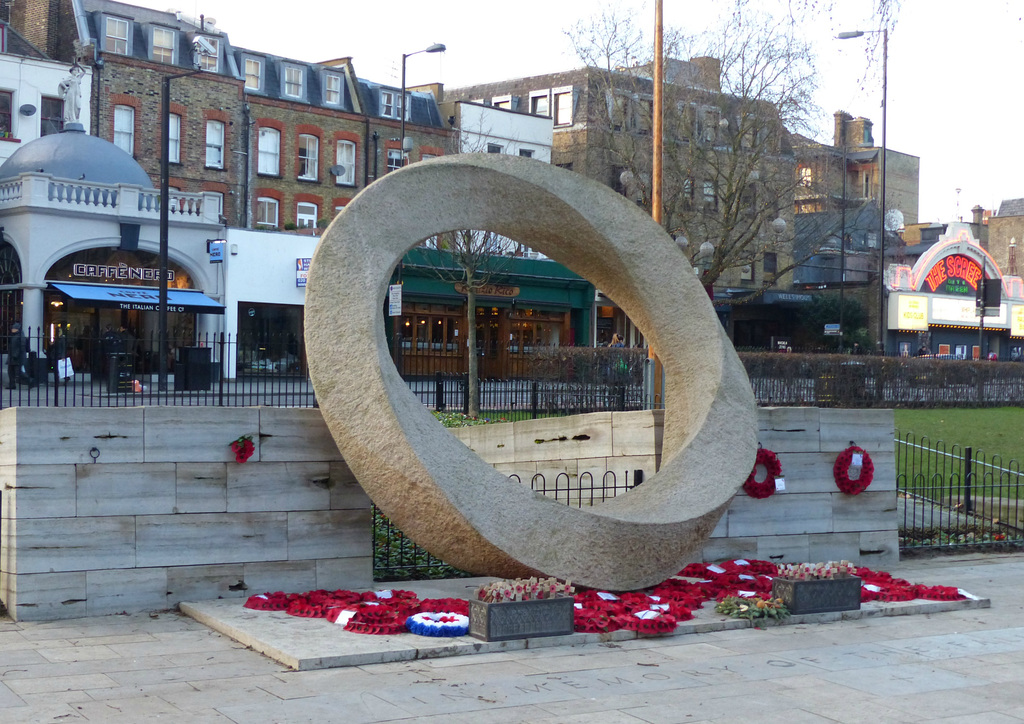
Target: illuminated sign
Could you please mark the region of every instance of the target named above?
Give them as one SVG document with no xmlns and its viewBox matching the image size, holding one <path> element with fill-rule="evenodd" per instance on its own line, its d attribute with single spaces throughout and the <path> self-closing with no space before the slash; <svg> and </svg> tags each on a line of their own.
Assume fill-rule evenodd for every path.
<svg viewBox="0 0 1024 724">
<path fill-rule="evenodd" d="M 917 296 L 899 295 L 898 300 L 898 328 L 902 330 L 915 330 L 926 331 L 928 327 L 927 313 L 928 307 L 928 298 L 924 296 Z"/>
<path fill-rule="evenodd" d="M 1024 305 L 1014 305 L 1011 317 L 1011 336 L 1016 337 L 1024 337 Z"/>
<path fill-rule="evenodd" d="M 971 258 L 961 254 L 954 254 L 944 258 L 934 265 L 925 278 L 928 289 L 933 292 L 962 295 L 972 295 L 976 293 L 984 274 L 982 267 Z"/>
<path fill-rule="evenodd" d="M 932 297 L 931 302 L 932 321 L 936 323 L 949 323 L 978 326 L 977 308 L 974 300 L 961 300 L 939 297 Z M 986 317 L 985 327 L 1006 325 L 1007 305 L 1002 304 L 999 309 L 999 315 L 992 317 Z"/>
</svg>

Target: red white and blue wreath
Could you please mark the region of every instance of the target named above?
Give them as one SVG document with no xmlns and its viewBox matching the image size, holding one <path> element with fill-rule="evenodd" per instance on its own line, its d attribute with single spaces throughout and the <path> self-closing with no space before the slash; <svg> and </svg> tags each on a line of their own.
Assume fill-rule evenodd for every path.
<svg viewBox="0 0 1024 724">
<path fill-rule="evenodd" d="M 468 633 L 469 621 L 468 616 L 452 612 L 421 612 L 409 617 L 406 622 L 406 626 L 410 632 L 423 636 L 438 637 L 454 637 L 463 636 Z"/>
<path fill-rule="evenodd" d="M 839 454 L 834 464 L 833 471 L 835 481 L 839 490 L 850 495 L 856 495 L 864 491 L 873 481 L 874 466 L 870 456 L 866 451 L 857 446 L 851 446 Z M 860 475 L 852 480 L 848 472 L 855 461 L 855 456 L 860 456 Z"/>
<path fill-rule="evenodd" d="M 776 492 L 776 478 L 781 474 L 781 465 L 775 453 L 767 449 L 759 447 L 752 471 L 743 485 L 743 489 L 750 497 L 761 499 L 769 497 Z M 763 481 L 758 482 L 756 477 L 759 464 L 765 468 L 766 474 Z"/>
</svg>

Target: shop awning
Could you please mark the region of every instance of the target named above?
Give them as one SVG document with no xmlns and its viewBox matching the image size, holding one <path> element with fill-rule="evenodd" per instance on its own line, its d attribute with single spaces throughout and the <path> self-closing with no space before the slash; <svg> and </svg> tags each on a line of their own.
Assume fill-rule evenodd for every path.
<svg viewBox="0 0 1024 724">
<path fill-rule="evenodd" d="M 65 296 L 86 306 L 144 311 L 159 311 L 159 288 L 136 286 L 121 286 L 50 282 L 49 286 Z M 224 306 L 198 290 L 176 289 L 168 289 L 167 296 L 168 312 L 176 312 L 213 314 L 224 314 Z"/>
</svg>

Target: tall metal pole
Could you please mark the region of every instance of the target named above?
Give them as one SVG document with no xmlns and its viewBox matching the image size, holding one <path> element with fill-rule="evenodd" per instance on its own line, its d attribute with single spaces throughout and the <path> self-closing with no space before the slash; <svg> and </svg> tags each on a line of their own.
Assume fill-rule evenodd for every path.
<svg viewBox="0 0 1024 724">
<path fill-rule="evenodd" d="M 158 390 L 163 391 L 167 390 L 167 325 L 168 321 L 167 294 L 169 203 L 169 143 L 170 121 L 170 83 L 173 76 L 166 76 L 162 79 L 161 90 L 161 158 L 159 236 L 159 291 L 158 314 Z"/>
<path fill-rule="evenodd" d="M 400 166 L 404 168 L 406 159 L 405 152 L 405 143 L 406 91 L 406 60 L 409 54 L 402 53 L 401 81 L 400 120 L 400 136 L 399 140 L 400 146 Z"/>
<path fill-rule="evenodd" d="M 843 353 L 844 323 L 844 300 L 845 278 L 845 254 L 846 220 L 847 178 L 847 165 L 848 161 L 845 117 L 842 117 L 840 126 L 843 146 L 843 161 L 842 170 L 843 174 L 841 208 L 841 236 L 840 240 L 841 252 L 841 267 L 839 301 L 839 341 L 838 352 Z"/>
<path fill-rule="evenodd" d="M 167 283 L 169 246 L 168 238 L 169 216 L 169 144 L 170 122 L 170 84 L 172 80 L 197 74 L 202 71 L 198 69 L 189 72 L 173 75 L 163 76 L 161 86 L 161 136 L 160 182 L 159 252 L 158 347 L 158 390 L 163 391 L 167 390 L 168 371 L 167 367 L 168 345 L 167 332 L 168 320 L 167 297 L 168 287 Z"/>
<path fill-rule="evenodd" d="M 661 224 L 663 215 L 662 203 L 663 189 L 663 85 L 663 0 L 656 0 L 655 7 L 654 54 L 652 128 L 653 141 L 652 174 L 652 217 L 656 223 Z"/>
<path fill-rule="evenodd" d="M 882 111 L 882 139 L 881 164 L 880 221 L 879 264 L 879 321 L 878 336 L 882 353 L 885 354 L 885 330 L 886 326 L 884 278 L 885 272 L 885 227 L 886 205 L 886 160 L 887 82 L 887 52 L 888 32 L 886 27 L 883 31 L 883 88 Z"/>
</svg>

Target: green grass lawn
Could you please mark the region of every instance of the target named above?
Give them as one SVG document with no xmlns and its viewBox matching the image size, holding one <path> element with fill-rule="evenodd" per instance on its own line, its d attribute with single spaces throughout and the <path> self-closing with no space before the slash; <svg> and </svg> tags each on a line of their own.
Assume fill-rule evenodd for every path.
<svg viewBox="0 0 1024 724">
<path fill-rule="evenodd" d="M 895 425 L 901 436 L 911 431 L 919 439 L 926 435 L 933 443 L 940 440 L 945 442 L 947 451 L 954 444 L 982 449 L 990 461 L 995 454 L 1001 455 L 1004 464 L 1013 458 L 1024 465 L 1024 408 L 1008 408 L 895 410 Z"/>
</svg>

